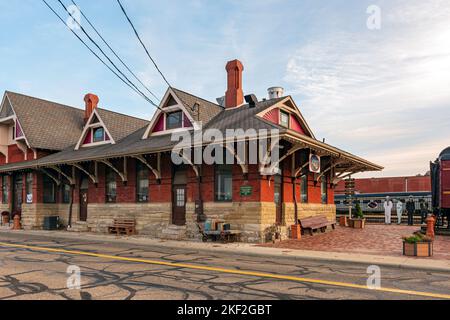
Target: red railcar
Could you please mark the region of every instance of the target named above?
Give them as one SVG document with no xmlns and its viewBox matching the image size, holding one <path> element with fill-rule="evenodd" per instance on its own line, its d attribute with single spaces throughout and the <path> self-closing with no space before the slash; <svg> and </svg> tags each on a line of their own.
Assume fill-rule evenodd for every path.
<svg viewBox="0 0 450 320">
<path fill-rule="evenodd" d="M 450 147 L 443 150 L 436 161 L 431 163 L 432 194 L 432 201 L 435 212 L 440 218 L 440 226 L 444 227 L 445 223 L 447 224 L 447 228 L 450 229 L 450 158 Z"/>
</svg>

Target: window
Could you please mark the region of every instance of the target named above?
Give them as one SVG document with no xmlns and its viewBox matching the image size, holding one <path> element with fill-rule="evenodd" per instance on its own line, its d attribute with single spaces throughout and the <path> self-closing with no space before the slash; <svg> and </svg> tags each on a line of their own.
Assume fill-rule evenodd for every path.
<svg viewBox="0 0 450 320">
<path fill-rule="evenodd" d="M 15 140 L 16 136 L 15 135 L 16 131 L 16 127 L 14 125 L 12 128 L 12 140 Z"/>
<path fill-rule="evenodd" d="M 33 182 L 33 174 L 31 173 L 27 173 L 26 176 L 26 203 L 33 203 L 33 192 L 32 188 Z"/>
<path fill-rule="evenodd" d="M 216 167 L 215 182 L 215 201 L 232 201 L 232 165 L 219 165 Z"/>
<path fill-rule="evenodd" d="M 275 175 L 274 178 L 274 200 L 275 204 L 280 205 L 281 203 L 282 177 L 281 175 Z"/>
<path fill-rule="evenodd" d="M 285 112 L 281 111 L 280 112 L 280 125 L 284 126 L 285 127 L 289 128 L 289 114 Z"/>
<path fill-rule="evenodd" d="M 179 111 L 175 112 L 167 114 L 166 119 L 166 130 L 181 128 L 182 126 L 182 121 L 183 115 L 182 111 Z"/>
<path fill-rule="evenodd" d="M 61 187 L 62 198 L 62 202 L 68 204 L 66 203 L 70 203 L 71 197 L 71 189 L 70 185 L 66 184 L 63 184 Z"/>
<path fill-rule="evenodd" d="M 328 202 L 328 188 L 327 179 L 325 175 L 321 180 L 321 196 L 322 204 L 327 204 Z"/>
<path fill-rule="evenodd" d="M 105 141 L 105 131 L 103 127 L 101 127 L 93 129 L 93 142 L 101 142 Z"/>
<path fill-rule="evenodd" d="M 106 202 L 108 203 L 112 203 L 116 202 L 117 194 L 117 185 L 116 181 L 117 179 L 116 174 L 117 173 L 110 168 L 108 166 L 106 169 Z"/>
<path fill-rule="evenodd" d="M 47 175 L 43 175 L 43 202 L 46 203 L 55 203 L 56 201 L 56 193 L 55 182 L 48 176 Z"/>
<path fill-rule="evenodd" d="M 149 184 L 149 171 L 147 167 L 141 162 L 137 162 L 136 166 L 137 176 L 136 184 L 137 190 L 137 201 L 140 202 L 147 202 L 148 200 Z"/>
<path fill-rule="evenodd" d="M 308 177 L 307 175 L 303 175 L 301 178 L 301 202 L 304 203 L 308 203 Z"/>
<path fill-rule="evenodd" d="M 2 201 L 5 205 L 6 204 L 8 203 L 9 187 L 8 182 L 8 178 L 7 176 L 3 176 L 2 179 Z"/>
</svg>

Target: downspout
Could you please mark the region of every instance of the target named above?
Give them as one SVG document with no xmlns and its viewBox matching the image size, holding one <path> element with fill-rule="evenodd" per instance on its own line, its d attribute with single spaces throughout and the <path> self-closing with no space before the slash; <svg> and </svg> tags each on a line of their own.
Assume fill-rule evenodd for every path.
<svg viewBox="0 0 450 320">
<path fill-rule="evenodd" d="M 295 171 L 295 153 L 294 153 L 291 158 L 291 171 L 293 190 L 294 209 L 294 213 L 295 225 L 299 224 L 298 223 L 298 206 L 297 202 L 296 185 L 296 179 L 297 179 Z"/>
<path fill-rule="evenodd" d="M 74 189 L 74 185 L 71 184 L 70 187 L 71 194 L 69 206 L 69 213 L 68 224 L 68 228 L 71 228 L 72 226 L 72 219 L 73 205 Z"/>
<path fill-rule="evenodd" d="M 196 204 L 197 222 L 200 223 L 205 221 L 206 220 L 204 214 L 203 209 L 203 201 L 201 189 L 201 167 L 197 169 L 199 169 L 199 173 L 197 177 L 197 199 Z"/>
<path fill-rule="evenodd" d="M 292 179 L 293 191 L 294 207 L 294 211 L 295 225 L 299 224 L 298 223 L 298 206 L 297 202 L 296 185 L 296 177 L 293 177 Z"/>
</svg>

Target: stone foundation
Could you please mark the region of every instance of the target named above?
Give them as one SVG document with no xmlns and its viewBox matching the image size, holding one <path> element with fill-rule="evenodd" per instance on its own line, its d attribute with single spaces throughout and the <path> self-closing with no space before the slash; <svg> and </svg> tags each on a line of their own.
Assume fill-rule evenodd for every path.
<svg viewBox="0 0 450 320">
<path fill-rule="evenodd" d="M 29 230 L 41 230 L 43 227 L 44 217 L 49 216 L 60 216 L 60 223 L 65 226 L 68 224 L 69 214 L 69 204 L 22 204 L 22 225 L 24 229 Z M 78 219 L 79 205 L 74 203 L 72 210 L 72 222 L 76 222 Z"/>
<path fill-rule="evenodd" d="M 135 219 L 137 232 L 141 235 L 148 235 L 153 237 L 160 238 L 162 235 L 163 230 L 169 226 L 171 218 L 171 203 L 134 203 L 126 204 L 123 203 L 119 204 L 89 204 L 88 207 L 88 220 L 87 218 L 88 227 L 91 232 L 106 233 L 108 232 L 108 227 L 113 225 L 114 219 L 121 218 Z"/>
<path fill-rule="evenodd" d="M 139 235 L 145 235 L 156 238 L 193 239 L 200 240 L 201 236 L 196 223 L 195 204 L 191 202 L 186 205 L 186 227 L 176 227 L 171 225 L 171 203 L 148 203 L 88 204 L 88 213 L 87 226 L 89 231 L 99 233 L 107 233 L 115 218 L 130 218 L 136 220 L 136 228 Z M 231 224 L 231 229 L 241 231 L 241 241 L 246 242 L 264 242 L 271 239 L 270 235 L 274 230 L 276 218 L 276 208 L 274 202 L 233 202 L 221 203 L 209 202 L 204 204 L 204 212 L 208 219 L 221 219 Z M 67 225 L 69 210 L 69 204 L 24 204 L 22 211 L 22 223 L 25 229 L 42 229 L 44 216 L 60 216 L 62 224 Z M 298 204 L 298 218 L 320 215 L 324 215 L 331 221 L 336 221 L 336 209 L 334 205 L 312 204 Z M 283 224 L 277 228 L 281 233 L 282 239 L 288 239 L 290 226 L 295 223 L 295 208 L 293 203 L 284 203 L 283 208 Z M 73 206 L 72 222 L 77 222 L 79 215 L 79 204 Z"/>
</svg>

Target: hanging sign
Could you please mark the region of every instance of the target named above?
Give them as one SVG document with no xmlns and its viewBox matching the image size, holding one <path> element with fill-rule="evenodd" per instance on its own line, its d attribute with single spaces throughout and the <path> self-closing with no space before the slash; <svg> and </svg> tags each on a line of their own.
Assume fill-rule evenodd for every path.
<svg viewBox="0 0 450 320">
<path fill-rule="evenodd" d="M 321 157 L 313 154 L 310 155 L 309 166 L 309 171 L 313 173 L 320 173 L 321 169 Z"/>
</svg>

